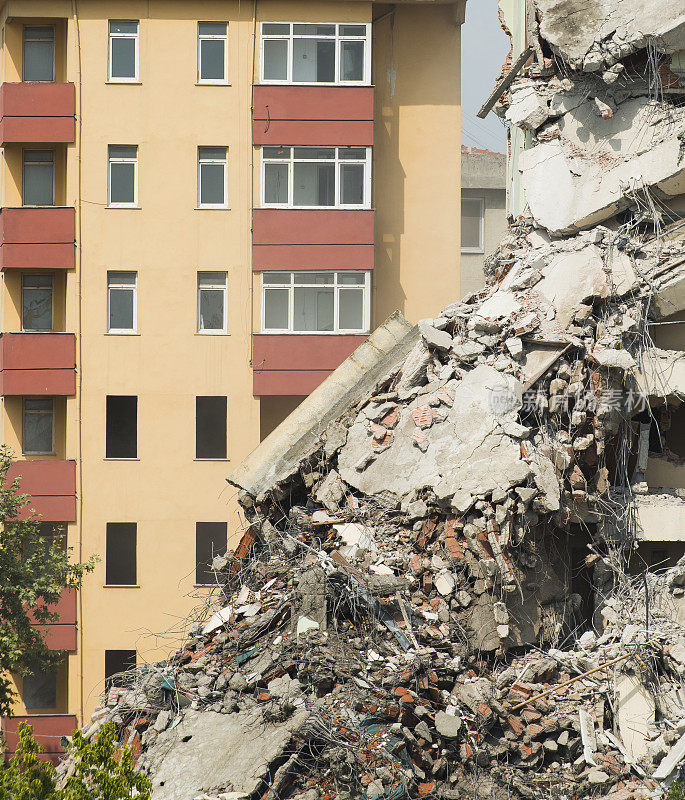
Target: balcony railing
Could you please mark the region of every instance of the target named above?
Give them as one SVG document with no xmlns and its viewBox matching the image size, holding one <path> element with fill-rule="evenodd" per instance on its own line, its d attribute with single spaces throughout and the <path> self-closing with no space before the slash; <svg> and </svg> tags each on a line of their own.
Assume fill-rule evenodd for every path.
<svg viewBox="0 0 685 800">
<path fill-rule="evenodd" d="M 26 513 L 33 509 L 41 516 L 43 522 L 73 522 L 76 518 L 76 479 L 75 460 L 54 460 L 33 460 L 13 462 L 8 472 L 8 480 L 19 477 L 19 491 L 32 496 Z"/>
<path fill-rule="evenodd" d="M 75 137 L 75 92 L 73 83 L 20 83 L 3 83 L 0 87 L 0 139 L 3 146 L 10 143 L 72 143 Z"/>
<path fill-rule="evenodd" d="M 49 760 L 56 764 L 65 752 L 60 743 L 61 737 L 72 735 L 77 726 L 77 719 L 75 715 L 63 714 L 55 714 L 53 715 L 38 715 L 14 716 L 1 718 L 0 726 L 5 742 L 5 757 L 11 757 L 16 750 L 18 739 L 18 730 L 21 723 L 26 722 L 33 727 L 33 735 L 46 751 L 40 756 L 42 760 Z"/>
<path fill-rule="evenodd" d="M 37 395 L 58 396 L 69 396 L 75 394 L 75 335 L 70 333 L 0 333 L 0 395 L 7 396 Z"/>
<path fill-rule="evenodd" d="M 75 267 L 75 211 L 73 207 L 50 207 L 8 207 L 0 209 L 0 269 L 70 269 Z"/>
</svg>

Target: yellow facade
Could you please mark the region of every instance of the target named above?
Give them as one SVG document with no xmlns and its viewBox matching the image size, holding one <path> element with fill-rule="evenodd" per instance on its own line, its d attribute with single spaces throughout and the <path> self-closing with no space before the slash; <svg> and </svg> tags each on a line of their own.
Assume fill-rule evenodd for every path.
<svg viewBox="0 0 685 800">
<path fill-rule="evenodd" d="M 293 397 L 254 397 L 252 389 L 252 334 L 259 331 L 261 277 L 252 271 L 252 207 L 259 205 L 259 148 L 252 147 L 252 86 L 259 81 L 259 21 L 371 22 L 375 95 L 373 203 L 376 213 L 375 273 L 372 279 L 372 326 L 398 308 L 411 320 L 432 315 L 459 295 L 459 37 L 461 4 L 344 2 L 136 0 L 8 0 L 2 8 L 2 81 L 21 82 L 23 24 L 56 23 L 55 79 L 76 84 L 76 142 L 56 146 L 55 203 L 76 208 L 76 267 L 56 273 L 54 330 L 76 333 L 76 394 L 55 401 L 56 458 L 76 460 L 77 520 L 68 526 L 68 543 L 81 561 L 97 554 L 101 560 L 78 596 L 78 649 L 68 655 L 67 690 L 55 712 L 77 714 L 79 723 L 95 708 L 102 692 L 105 650 L 136 650 L 139 662 L 157 660 L 178 644 L 188 614 L 207 590 L 195 586 L 195 522 L 228 521 L 229 545 L 242 529 L 235 493 L 224 477 L 298 402 Z M 195 460 L 195 397 L 227 395 L 228 459 Z M 105 408 L 107 395 L 133 395 L 138 397 L 137 459 L 105 459 Z M 129 587 L 105 587 L 106 524 L 113 522 L 137 522 L 137 585 Z M 134 83 L 107 82 L 108 24 L 108 20 L 139 20 L 139 79 Z M 197 84 L 198 20 L 228 21 L 228 85 Z M 197 209 L 197 148 L 203 146 L 228 147 L 228 209 Z M 107 270 L 137 271 L 137 332 L 129 335 L 106 333 Z M 228 289 L 227 332 L 216 336 L 197 333 L 197 271 L 226 271 Z M 138 208 L 107 207 L 108 145 L 138 145 Z M 22 143 L 5 145 L 2 176 L 2 207 L 22 205 Z M 18 271 L 6 270 L 2 290 L 3 332 L 20 331 L 21 279 Z M 2 440 L 21 453 L 21 397 L 4 398 Z"/>
</svg>

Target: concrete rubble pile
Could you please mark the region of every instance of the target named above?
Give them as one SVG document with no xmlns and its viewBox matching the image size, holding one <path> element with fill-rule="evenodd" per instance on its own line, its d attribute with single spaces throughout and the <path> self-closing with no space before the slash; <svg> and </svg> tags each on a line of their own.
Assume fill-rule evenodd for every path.
<svg viewBox="0 0 685 800">
<path fill-rule="evenodd" d="M 348 359 L 232 476 L 248 524 L 239 546 L 211 564 L 218 580 L 211 608 L 171 658 L 118 676 L 83 734 L 91 738 L 110 720 L 154 781 L 154 800 L 320 798 L 604 798 L 618 800 L 661 796 L 685 764 L 685 559 L 661 575 L 627 570 L 636 545 L 635 504 L 647 492 L 643 471 L 651 418 L 680 404 L 685 388 L 680 353 L 657 349 L 650 336 L 650 323 L 685 311 L 685 68 L 685 20 L 680 3 L 663 3 L 658 14 L 642 14 L 645 4 L 628 0 L 538 0 L 537 57 L 514 82 L 498 110 L 532 137 L 520 165 L 531 213 L 515 221 L 488 265 L 489 287 L 422 322 L 335 398 L 336 375 L 353 374 Z M 385 330 L 368 340 L 379 353 Z"/>
</svg>

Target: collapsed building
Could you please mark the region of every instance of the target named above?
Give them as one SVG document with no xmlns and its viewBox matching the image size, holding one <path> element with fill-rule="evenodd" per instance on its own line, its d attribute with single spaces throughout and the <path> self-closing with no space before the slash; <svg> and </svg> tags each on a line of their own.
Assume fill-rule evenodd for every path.
<svg viewBox="0 0 685 800">
<path fill-rule="evenodd" d="M 497 111 L 525 134 L 526 148 L 516 158 L 527 203 L 487 266 L 488 286 L 413 328 L 395 314 L 238 467 L 228 481 L 239 489 L 247 527 L 238 548 L 213 560 L 217 581 L 211 608 L 189 628 L 183 647 L 167 660 L 118 676 L 83 734 L 92 738 L 110 720 L 153 780 L 155 800 L 319 798 L 641 798 L 661 796 L 685 765 L 685 566 L 682 525 L 685 502 L 683 427 L 685 286 L 685 12 L 677 1 L 650 11 L 643 2 L 538 0 L 528 15 L 525 59 L 512 57 L 494 97 Z"/>
</svg>

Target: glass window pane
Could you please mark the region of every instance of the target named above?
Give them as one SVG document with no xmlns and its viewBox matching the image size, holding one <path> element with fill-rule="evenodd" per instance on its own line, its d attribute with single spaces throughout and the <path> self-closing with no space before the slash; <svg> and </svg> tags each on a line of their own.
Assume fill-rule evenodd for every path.
<svg viewBox="0 0 685 800">
<path fill-rule="evenodd" d="M 341 147 L 338 151 L 338 157 L 342 160 L 366 160 L 366 148 L 360 147 Z"/>
<path fill-rule="evenodd" d="M 51 275 L 29 274 L 31 275 L 24 275 L 22 283 L 24 287 L 53 287 L 53 276 Z"/>
<path fill-rule="evenodd" d="M 476 200 L 462 199 L 461 224 L 461 247 L 466 248 L 479 249 L 482 247 L 481 236 L 481 205 L 480 200 Z"/>
<path fill-rule="evenodd" d="M 323 82 L 335 82 L 335 42 L 331 40 L 301 39 L 293 39 L 293 81 L 306 83 Z"/>
<path fill-rule="evenodd" d="M 202 35 L 223 36 L 227 36 L 227 23 L 215 22 L 199 22 L 199 34 Z"/>
<path fill-rule="evenodd" d="M 198 286 L 219 287 L 226 287 L 226 273 L 222 272 L 203 272 L 198 275 Z"/>
<path fill-rule="evenodd" d="M 203 146 L 198 148 L 199 156 L 199 160 L 203 160 L 226 161 L 227 149 L 224 147 L 211 147 Z"/>
<path fill-rule="evenodd" d="M 109 157 L 112 159 L 135 159 L 137 156 L 137 146 L 133 145 L 109 145 Z"/>
<path fill-rule="evenodd" d="M 335 164 L 311 162 L 313 163 L 298 162 L 294 163 L 294 206 L 333 206 L 335 202 Z"/>
<path fill-rule="evenodd" d="M 130 289 L 120 289 L 110 289 L 109 296 L 109 330 L 134 330 L 134 291 Z"/>
<path fill-rule="evenodd" d="M 54 709 L 57 705 L 57 676 L 55 672 L 46 672 L 37 667 L 25 675 L 22 682 L 22 700 L 27 710 L 42 709 Z"/>
<path fill-rule="evenodd" d="M 50 82 L 54 80 L 54 41 L 24 41 L 24 55 L 23 76 L 25 82 L 36 81 Z"/>
<path fill-rule="evenodd" d="M 51 330 L 53 322 L 53 294 L 52 285 L 44 287 L 30 287 L 25 284 L 22 294 L 22 330 Z"/>
<path fill-rule="evenodd" d="M 31 411 L 51 411 L 53 407 L 53 403 L 52 399 L 27 399 L 25 402 L 25 409 Z"/>
<path fill-rule="evenodd" d="M 341 24 L 339 27 L 339 34 L 342 36 L 366 36 L 366 25 L 349 25 Z"/>
<path fill-rule="evenodd" d="M 109 29 L 110 33 L 121 33 L 136 34 L 138 31 L 138 21 L 134 20 L 110 20 L 109 25 Z"/>
<path fill-rule="evenodd" d="M 364 164 L 343 164 L 340 166 L 341 172 L 341 204 L 360 205 L 364 202 Z"/>
<path fill-rule="evenodd" d="M 135 286 L 137 274 L 134 272 L 108 272 L 108 285 L 131 285 Z"/>
<path fill-rule="evenodd" d="M 307 147 L 294 147 L 294 158 L 297 160 L 305 160 L 309 161 L 314 160 L 325 160 L 327 159 L 334 160 L 335 156 L 335 148 Z"/>
<path fill-rule="evenodd" d="M 330 272 L 300 272 L 294 274 L 294 283 L 297 285 L 311 285 L 328 284 L 332 285 L 334 282 L 334 273 Z"/>
<path fill-rule="evenodd" d="M 134 164 L 128 163 L 124 163 L 112 162 L 110 170 L 110 203 L 133 204 L 135 201 L 135 173 Z"/>
<path fill-rule="evenodd" d="M 200 330 L 224 330 L 224 291 L 220 289 L 200 289 Z"/>
<path fill-rule="evenodd" d="M 289 159 L 291 154 L 291 148 L 287 147 L 263 147 L 263 155 L 264 159 Z"/>
<path fill-rule="evenodd" d="M 48 453 L 52 452 L 53 446 L 53 414 L 49 412 L 38 413 L 25 410 L 24 421 L 23 449 L 25 453 Z"/>
<path fill-rule="evenodd" d="M 269 163 L 265 165 L 265 191 L 264 195 L 266 204 L 286 204 L 288 201 L 288 174 L 289 166 L 286 164 L 275 164 Z"/>
<path fill-rule="evenodd" d="M 365 282 L 365 278 L 364 274 L 349 272 L 339 272 L 338 275 L 338 283 L 344 285 L 364 285 Z"/>
<path fill-rule="evenodd" d="M 116 78 L 136 78 L 135 54 L 136 39 L 132 37 L 125 38 L 115 37 L 111 41 L 111 77 Z"/>
<path fill-rule="evenodd" d="M 263 40 L 263 75 L 265 80 L 287 80 L 287 54 L 288 44 L 286 40 Z"/>
<path fill-rule="evenodd" d="M 266 289 L 264 292 L 264 308 L 265 330 L 286 330 L 288 327 L 289 305 L 289 290 L 285 289 Z"/>
<path fill-rule="evenodd" d="M 36 164 L 26 163 L 24 167 L 23 205 L 49 206 L 54 204 L 53 188 L 54 182 L 54 165 L 49 163 L 41 164 Z"/>
<path fill-rule="evenodd" d="M 218 164 L 200 164 L 200 185 L 201 183 L 200 202 L 201 205 L 223 205 L 225 202 L 225 172 L 224 165 Z"/>
<path fill-rule="evenodd" d="M 359 330 L 363 329 L 363 301 L 364 293 L 362 289 L 339 289 L 339 328 L 343 330 Z"/>
<path fill-rule="evenodd" d="M 217 39 L 206 39 L 200 41 L 200 80 L 225 80 L 225 48 L 226 44 L 225 40 Z"/>
<path fill-rule="evenodd" d="M 293 33 L 295 34 L 313 36 L 335 36 L 335 25 L 305 24 L 300 23 L 300 24 L 295 23 L 293 26 Z"/>
<path fill-rule="evenodd" d="M 298 331 L 334 331 L 334 288 L 294 288 L 294 311 L 293 330 Z"/>
<path fill-rule="evenodd" d="M 364 76 L 364 41 L 341 41 L 341 80 L 346 81 L 362 81 Z"/>
<path fill-rule="evenodd" d="M 276 285 L 289 285 L 291 281 L 291 273 L 287 272 L 274 272 L 272 273 L 263 273 L 262 278 L 263 284 Z"/>
<path fill-rule="evenodd" d="M 262 33 L 265 35 L 281 35 L 283 34 L 288 35 L 290 32 L 290 23 L 262 23 Z"/>
</svg>

